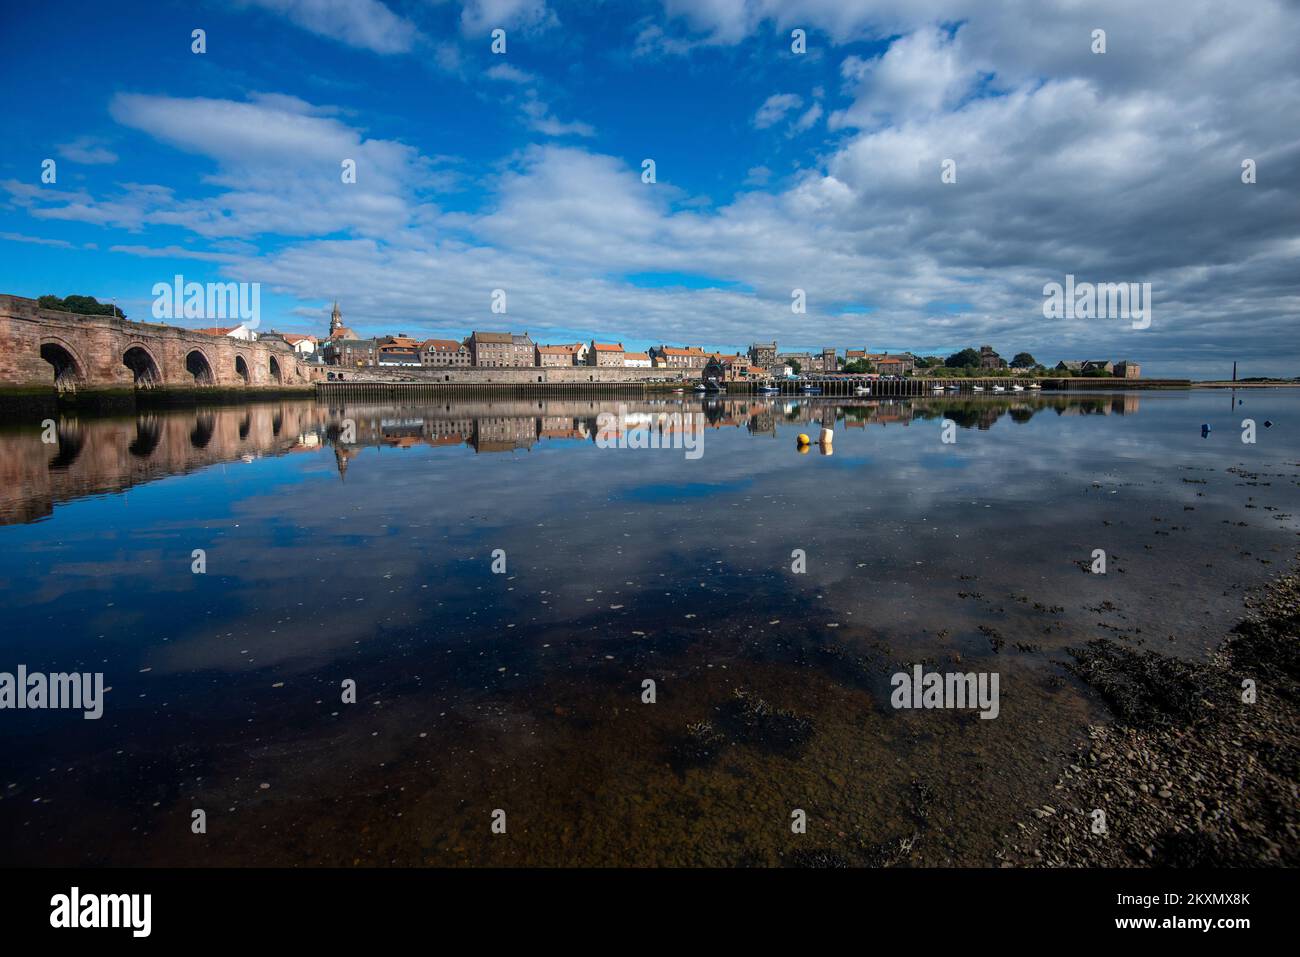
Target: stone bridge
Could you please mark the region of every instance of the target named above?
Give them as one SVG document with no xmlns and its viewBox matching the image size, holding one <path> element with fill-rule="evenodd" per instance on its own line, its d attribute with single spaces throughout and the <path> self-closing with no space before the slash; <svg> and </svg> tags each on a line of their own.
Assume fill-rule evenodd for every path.
<svg viewBox="0 0 1300 957">
<path fill-rule="evenodd" d="M 273 388 L 311 385 L 321 374 L 318 369 L 303 361 L 287 346 L 210 335 L 169 325 L 134 322 L 110 316 L 86 316 L 40 308 L 35 300 L 0 294 L 0 386 L 27 389 L 55 388 L 59 392 L 135 389 Z"/>
</svg>

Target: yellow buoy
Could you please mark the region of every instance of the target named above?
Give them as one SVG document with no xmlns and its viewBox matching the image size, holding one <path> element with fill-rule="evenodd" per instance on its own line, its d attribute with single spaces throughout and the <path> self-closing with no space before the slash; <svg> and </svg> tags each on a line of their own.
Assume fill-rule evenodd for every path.
<svg viewBox="0 0 1300 957">
<path fill-rule="evenodd" d="M 811 440 L 807 434 L 802 433 L 797 436 L 797 444 L 801 446 L 806 446 L 810 444 Z"/>
</svg>

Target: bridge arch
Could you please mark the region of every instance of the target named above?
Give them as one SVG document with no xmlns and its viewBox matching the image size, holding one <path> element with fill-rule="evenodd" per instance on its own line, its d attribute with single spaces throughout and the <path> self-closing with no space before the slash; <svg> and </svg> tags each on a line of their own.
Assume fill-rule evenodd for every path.
<svg viewBox="0 0 1300 957">
<path fill-rule="evenodd" d="M 209 411 L 196 413 L 195 425 L 190 436 L 192 446 L 197 449 L 205 449 L 211 441 L 215 430 L 216 422 L 215 415 Z"/>
<path fill-rule="evenodd" d="M 130 453 L 134 456 L 145 459 L 149 459 L 160 443 L 162 436 L 162 425 L 158 417 L 150 415 L 138 417 L 136 424 L 136 437 L 129 446 Z"/>
<path fill-rule="evenodd" d="M 195 384 L 199 386 L 213 386 L 216 381 L 212 362 L 202 349 L 194 348 L 185 355 L 185 367 L 187 371 L 193 378 Z"/>
<path fill-rule="evenodd" d="M 75 391 L 76 387 L 87 380 L 86 367 L 71 345 L 61 339 L 53 337 L 41 338 L 40 356 L 53 367 L 54 383 L 58 391 Z"/>
<path fill-rule="evenodd" d="M 250 368 L 245 356 L 237 352 L 234 358 L 234 370 L 237 377 L 242 381 L 244 385 L 249 385 L 251 382 Z"/>
<path fill-rule="evenodd" d="M 122 359 L 123 364 L 133 372 L 135 388 L 146 389 L 153 388 L 161 385 L 163 379 L 160 366 L 156 359 L 147 347 L 139 343 L 133 343 L 123 352 Z"/>
<path fill-rule="evenodd" d="M 270 376 L 273 382 L 282 383 L 283 379 L 281 367 L 276 356 L 270 355 L 268 364 Z"/>
</svg>

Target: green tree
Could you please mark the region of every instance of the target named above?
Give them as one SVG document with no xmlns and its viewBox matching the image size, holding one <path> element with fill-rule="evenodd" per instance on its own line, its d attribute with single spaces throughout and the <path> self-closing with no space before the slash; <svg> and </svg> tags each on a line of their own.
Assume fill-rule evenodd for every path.
<svg viewBox="0 0 1300 957">
<path fill-rule="evenodd" d="M 961 368 L 978 367 L 980 364 L 980 353 L 976 350 L 972 348 L 966 348 L 948 357 L 945 361 L 946 366 L 952 368 Z"/>
<path fill-rule="evenodd" d="M 89 296 L 73 295 L 62 298 L 52 295 L 45 295 L 38 298 L 38 305 L 42 308 L 82 315 L 98 315 L 115 316 L 119 318 L 126 318 L 125 314 L 112 303 L 101 303 L 94 297 Z"/>
<path fill-rule="evenodd" d="M 801 372 L 801 363 L 795 359 L 790 359 L 787 364 L 790 366 L 795 375 L 799 375 Z"/>
<path fill-rule="evenodd" d="M 1038 364 L 1033 356 L 1027 352 L 1020 352 L 1014 357 L 1010 363 L 1011 368 L 1031 368 Z"/>
</svg>

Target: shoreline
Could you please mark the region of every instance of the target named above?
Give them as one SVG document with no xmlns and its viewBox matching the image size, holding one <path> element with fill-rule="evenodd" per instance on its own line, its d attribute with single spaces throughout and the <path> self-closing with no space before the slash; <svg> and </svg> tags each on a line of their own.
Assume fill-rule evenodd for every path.
<svg viewBox="0 0 1300 957">
<path fill-rule="evenodd" d="M 1293 867 L 1300 863 L 1300 803 L 1297 799 L 1300 761 L 1300 570 L 1291 570 L 1247 595 L 1244 615 L 1205 662 L 1189 662 L 1099 639 L 1069 650 L 1075 661 L 1066 667 L 1111 708 L 1113 723 L 1087 727 L 1087 738 L 1063 759 L 1063 770 L 1047 803 L 1034 808 L 1004 839 L 1000 866 L 1095 867 Z M 1245 680 L 1255 682 L 1255 701 L 1243 702 Z M 1104 811 L 1104 833 L 1095 833 L 1096 810 Z"/>
<path fill-rule="evenodd" d="M 164 387 L 140 391 L 130 387 L 106 389 L 92 389 L 60 393 L 53 389 L 0 386 L 0 421 L 35 415 L 47 415 L 64 413 L 89 414 L 118 414 L 136 411 L 194 407 L 208 405 L 228 405 L 251 404 L 287 398 L 315 399 L 316 393 L 314 385 L 301 386 L 201 387 Z"/>
</svg>

